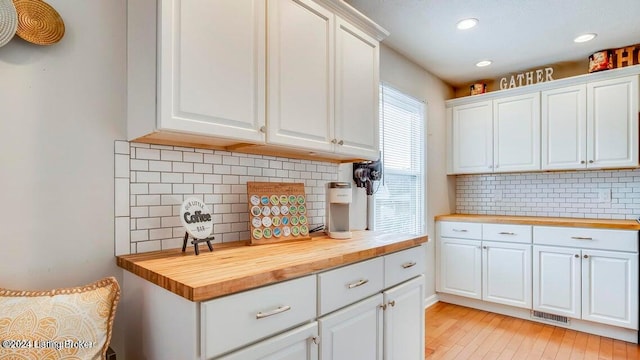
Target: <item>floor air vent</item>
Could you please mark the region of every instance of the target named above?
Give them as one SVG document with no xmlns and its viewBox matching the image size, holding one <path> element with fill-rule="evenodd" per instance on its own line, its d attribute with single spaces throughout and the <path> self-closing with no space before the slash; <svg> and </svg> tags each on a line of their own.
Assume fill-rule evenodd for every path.
<svg viewBox="0 0 640 360">
<path fill-rule="evenodd" d="M 569 318 L 565 316 L 561 316 L 547 313 L 538 311 L 532 311 L 532 318 L 534 318 L 547 321 L 568 325 L 569 323 Z"/>
</svg>

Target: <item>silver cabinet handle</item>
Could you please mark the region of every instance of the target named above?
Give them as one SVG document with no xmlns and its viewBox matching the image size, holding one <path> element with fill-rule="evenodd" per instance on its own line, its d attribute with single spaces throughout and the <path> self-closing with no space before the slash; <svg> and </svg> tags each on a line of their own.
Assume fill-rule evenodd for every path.
<svg viewBox="0 0 640 360">
<path fill-rule="evenodd" d="M 406 263 L 400 266 L 405 269 L 410 268 L 416 265 L 416 262 L 410 262 Z"/>
<path fill-rule="evenodd" d="M 580 256 L 577 254 L 574 255 L 575 258 L 579 258 Z"/>
<path fill-rule="evenodd" d="M 589 258 L 589 255 L 586 254 L 582 256 L 586 259 Z"/>
<path fill-rule="evenodd" d="M 286 305 L 288 306 L 281 306 L 276 309 L 273 310 L 265 313 L 259 311 L 256 315 L 256 319 L 260 319 L 268 317 L 282 313 L 291 310 L 291 306 Z"/>
<path fill-rule="evenodd" d="M 338 143 L 338 145 L 344 145 L 344 141 L 342 140 L 341 139 Z"/>
<path fill-rule="evenodd" d="M 332 139 L 331 142 L 332 144 L 336 144 L 337 143 L 337 139 Z"/>
<path fill-rule="evenodd" d="M 266 133 L 266 128 L 265 126 L 261 126 L 259 130 L 261 133 Z"/>
<path fill-rule="evenodd" d="M 488 249 L 488 247 L 486 246 L 482 246 L 482 249 Z"/>
<path fill-rule="evenodd" d="M 572 236 L 571 239 L 582 240 L 593 240 L 593 238 L 591 237 L 586 237 Z"/>
<path fill-rule="evenodd" d="M 516 235 L 516 233 L 512 232 L 499 232 L 500 235 Z"/>
<path fill-rule="evenodd" d="M 587 162 L 583 160 L 580 161 L 581 164 L 585 164 Z"/>
<path fill-rule="evenodd" d="M 349 284 L 346 286 L 350 289 L 358 287 L 363 285 L 367 283 L 368 283 L 369 280 L 367 279 L 362 279 L 354 283 Z"/>
<path fill-rule="evenodd" d="M 318 337 L 312 337 L 311 339 L 313 343 L 317 345 L 318 343 L 319 345 L 320 339 L 319 337 Z"/>
<path fill-rule="evenodd" d="M 388 303 L 391 307 L 393 307 L 395 306 L 395 300 L 393 300 Z"/>
<path fill-rule="evenodd" d="M 456 228 L 452 229 L 454 232 L 468 232 L 468 230 L 464 229 L 454 229 Z"/>
<path fill-rule="evenodd" d="M 589 163 L 594 163 L 594 160 L 589 160 Z"/>
</svg>

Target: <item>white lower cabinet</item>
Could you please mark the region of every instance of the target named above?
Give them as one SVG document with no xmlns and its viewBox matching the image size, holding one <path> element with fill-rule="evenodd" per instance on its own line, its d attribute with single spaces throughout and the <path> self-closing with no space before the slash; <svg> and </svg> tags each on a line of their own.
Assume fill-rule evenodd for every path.
<svg viewBox="0 0 640 360">
<path fill-rule="evenodd" d="M 494 225 L 488 224 L 469 224 L 459 223 L 456 227 L 446 223 L 440 223 L 441 234 L 457 236 L 457 238 L 439 237 L 439 272 L 437 291 L 475 299 L 525 308 L 531 308 L 531 226 Z M 482 231 L 476 228 L 482 225 Z M 480 237 L 484 240 L 474 240 Z M 484 241 L 488 239 L 493 241 Z"/>
<path fill-rule="evenodd" d="M 391 360 L 424 360 L 425 337 L 424 330 L 424 311 L 425 287 L 424 274 L 413 279 L 383 292 L 385 308 L 384 315 L 384 359 Z"/>
<path fill-rule="evenodd" d="M 482 290 L 481 283 L 482 279 L 481 266 L 481 241 L 460 239 L 444 238 L 440 238 L 439 247 L 440 262 L 439 287 L 439 291 L 456 295 L 479 299 L 482 297 Z"/>
<path fill-rule="evenodd" d="M 383 294 L 378 294 L 319 319 L 320 335 L 322 340 L 320 354 L 320 358 L 324 360 L 382 360 L 383 318 Z"/>
<path fill-rule="evenodd" d="M 220 358 L 220 360 L 318 360 L 318 341 L 319 343 L 317 322 L 305 325 L 288 332 L 263 341 L 254 345 Z"/>
<path fill-rule="evenodd" d="M 621 327 L 638 329 L 638 255 L 633 253 L 606 251 L 586 249 L 534 246 L 534 310 Z"/>
<path fill-rule="evenodd" d="M 482 296 L 483 300 L 524 308 L 531 308 L 531 275 L 532 268 L 531 263 L 531 245 L 483 241 L 482 246 Z"/>
<path fill-rule="evenodd" d="M 553 226 L 496 224 L 449 221 L 438 221 L 436 290 L 440 293 L 440 300 L 528 319 L 551 321 L 555 324 L 577 330 L 637 343 L 639 339 L 639 291 L 639 233 L 635 230 L 626 230 Z"/>
</svg>

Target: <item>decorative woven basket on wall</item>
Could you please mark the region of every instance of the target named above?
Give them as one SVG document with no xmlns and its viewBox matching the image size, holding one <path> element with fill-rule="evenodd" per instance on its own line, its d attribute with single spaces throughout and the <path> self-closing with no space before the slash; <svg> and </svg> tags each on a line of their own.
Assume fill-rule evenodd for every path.
<svg viewBox="0 0 640 360">
<path fill-rule="evenodd" d="M 11 0 L 0 0 L 0 47 L 1 47 L 8 43 L 14 36 L 16 32 L 18 24 L 17 17 L 17 13 L 14 5 Z"/>
<path fill-rule="evenodd" d="M 21 38 L 29 42 L 40 45 L 50 45 L 56 43 L 61 40 L 65 32 L 64 22 L 56 10 L 48 4 L 40 0 L 13 0 L 18 17 L 18 26 L 16 34 Z"/>
</svg>

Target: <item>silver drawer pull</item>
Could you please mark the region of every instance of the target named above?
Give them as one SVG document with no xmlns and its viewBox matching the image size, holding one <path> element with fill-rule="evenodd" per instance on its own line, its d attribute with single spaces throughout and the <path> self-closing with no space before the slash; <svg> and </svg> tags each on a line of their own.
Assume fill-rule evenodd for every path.
<svg viewBox="0 0 640 360">
<path fill-rule="evenodd" d="M 500 235 L 516 235 L 516 233 L 512 232 L 499 232 Z"/>
<path fill-rule="evenodd" d="M 365 279 L 362 279 L 354 283 L 349 284 L 346 286 L 350 289 L 358 287 L 363 285 L 367 283 L 368 283 L 369 280 Z"/>
<path fill-rule="evenodd" d="M 288 306 L 281 306 L 276 309 L 273 310 L 265 313 L 259 312 L 256 315 L 256 319 L 260 319 L 268 317 L 282 313 L 290 310 L 291 306 L 286 305 Z"/>
<path fill-rule="evenodd" d="M 410 268 L 416 265 L 416 262 L 407 262 L 409 263 L 402 264 L 402 268 L 406 269 L 409 268 Z"/>
<path fill-rule="evenodd" d="M 573 236 L 570 238 L 578 240 L 593 240 L 593 238 L 591 237 L 585 237 Z"/>
<path fill-rule="evenodd" d="M 454 229 L 456 228 L 452 229 L 454 232 L 468 232 L 468 230 L 464 229 Z"/>
</svg>

